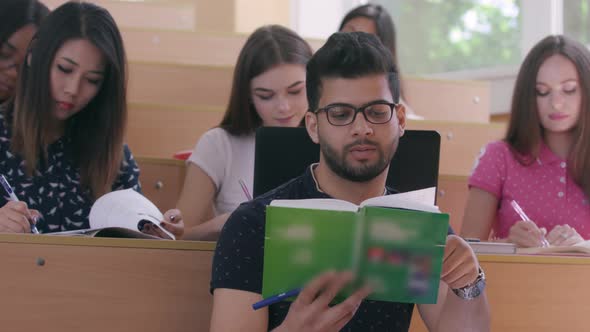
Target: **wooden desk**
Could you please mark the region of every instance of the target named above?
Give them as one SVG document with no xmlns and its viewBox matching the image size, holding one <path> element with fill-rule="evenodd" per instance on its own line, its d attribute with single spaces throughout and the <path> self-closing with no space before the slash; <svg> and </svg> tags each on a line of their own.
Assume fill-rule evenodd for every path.
<svg viewBox="0 0 590 332">
<path fill-rule="evenodd" d="M 587 282 L 590 278 L 590 257 L 525 256 L 509 255 L 479 255 L 480 262 L 487 275 L 487 294 L 490 305 L 492 322 L 491 331 L 513 332 L 574 331 L 590 331 L 590 287 Z M 415 310 L 410 332 L 418 332 L 427 331 L 419 318 L 419 313 Z"/>
<path fill-rule="evenodd" d="M 0 328 L 5 331 L 208 331 L 211 309 L 211 297 L 209 287 L 213 243 L 176 241 L 90 238 L 0 234 L 0 261 L 2 265 L 2 275 L 0 285 Z M 40 260 L 44 261 L 44 265 L 39 265 Z"/>
<path fill-rule="evenodd" d="M 208 331 L 212 300 L 209 287 L 213 243 L 198 242 L 84 238 L 68 238 L 45 236 L 0 234 L 0 260 L 3 266 L 2 273 L 0 309 L 0 326 L 6 331 Z M 590 287 L 586 284 L 590 277 L 590 257 L 511 256 L 481 255 L 480 261 L 488 277 L 487 292 L 492 312 L 492 330 L 505 332 L 586 331 L 590 328 Z M 410 332 L 426 331 L 416 311 Z M 39 258 L 44 260 L 44 265 L 38 265 Z"/>
</svg>

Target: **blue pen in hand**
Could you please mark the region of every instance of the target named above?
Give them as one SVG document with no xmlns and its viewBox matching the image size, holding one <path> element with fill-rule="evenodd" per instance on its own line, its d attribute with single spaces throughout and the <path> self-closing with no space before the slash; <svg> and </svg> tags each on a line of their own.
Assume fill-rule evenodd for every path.
<svg viewBox="0 0 590 332">
<path fill-rule="evenodd" d="M 15 194 L 12 189 L 12 188 L 4 176 L 5 175 L 0 175 L 0 182 L 2 185 L 4 189 L 9 196 L 12 201 L 19 201 L 18 197 Z M 39 234 L 39 232 L 36 227 L 34 223 L 31 223 L 31 233 L 35 234 Z"/>
<path fill-rule="evenodd" d="M 300 293 L 302 289 L 300 288 L 296 288 L 280 294 L 269 297 L 258 302 L 252 305 L 253 309 L 256 310 L 260 309 L 267 306 L 277 303 L 288 298 L 296 296 Z"/>
</svg>

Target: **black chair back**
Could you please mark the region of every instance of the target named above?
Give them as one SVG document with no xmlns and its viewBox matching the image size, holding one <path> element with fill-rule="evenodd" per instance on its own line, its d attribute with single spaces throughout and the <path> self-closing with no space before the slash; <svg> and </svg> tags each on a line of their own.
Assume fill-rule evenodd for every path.
<svg viewBox="0 0 590 332">
<path fill-rule="evenodd" d="M 255 152 L 254 179 L 253 193 L 255 197 L 277 187 L 293 178 L 302 174 L 309 165 L 319 161 L 319 145 L 312 142 L 304 128 L 261 127 L 256 131 Z M 437 188 L 440 150 L 440 136 L 436 131 L 406 130 L 399 143 L 398 149 L 392 160 L 386 184 L 400 192 L 404 192 L 433 187 Z"/>
</svg>

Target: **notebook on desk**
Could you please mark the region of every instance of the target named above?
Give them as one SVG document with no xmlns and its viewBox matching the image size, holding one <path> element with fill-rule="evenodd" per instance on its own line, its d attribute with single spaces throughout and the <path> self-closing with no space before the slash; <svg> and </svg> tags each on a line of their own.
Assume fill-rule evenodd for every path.
<svg viewBox="0 0 590 332">
<path fill-rule="evenodd" d="M 319 146 L 310 139 L 305 128 L 261 127 L 256 131 L 254 177 L 254 198 L 304 173 L 306 167 L 319 160 Z M 427 188 L 434 188 L 435 193 L 437 187 L 440 151 L 440 135 L 435 131 L 413 130 L 406 130 L 399 143 L 397 151 L 392 160 L 387 179 L 387 186 L 401 192 L 405 192 Z M 436 195 L 432 199 L 435 204 Z"/>
<path fill-rule="evenodd" d="M 487 242 L 468 242 L 471 247 L 476 254 L 515 254 L 517 251 L 516 245 L 512 243 Z"/>
<path fill-rule="evenodd" d="M 550 254 L 565 254 L 567 255 L 572 254 L 590 256 L 590 240 L 586 240 L 571 246 L 556 246 L 542 247 L 522 248 L 518 248 L 517 251 L 518 254 L 535 254 L 539 255 Z"/>
</svg>

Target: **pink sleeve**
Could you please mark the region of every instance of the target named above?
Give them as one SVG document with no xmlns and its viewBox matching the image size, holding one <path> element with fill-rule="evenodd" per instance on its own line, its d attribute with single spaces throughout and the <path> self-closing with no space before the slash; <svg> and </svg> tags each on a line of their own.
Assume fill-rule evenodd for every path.
<svg viewBox="0 0 590 332">
<path fill-rule="evenodd" d="M 468 183 L 470 188 L 475 187 L 488 192 L 500 199 L 506 177 L 506 154 L 510 154 L 507 144 L 501 141 L 490 143 L 483 148 L 476 162 Z"/>
</svg>

